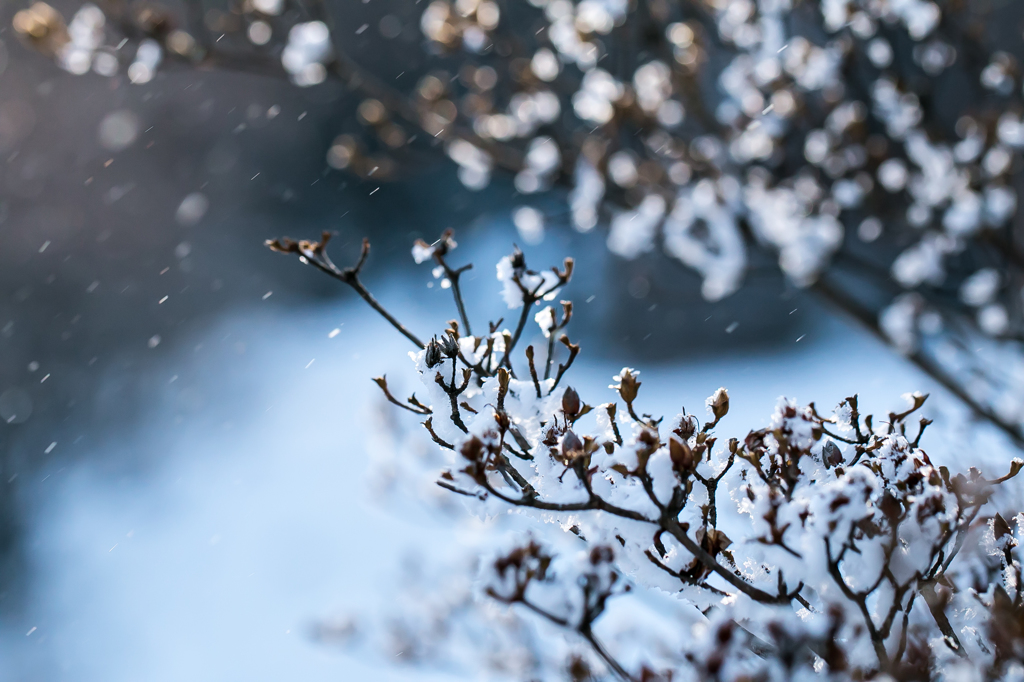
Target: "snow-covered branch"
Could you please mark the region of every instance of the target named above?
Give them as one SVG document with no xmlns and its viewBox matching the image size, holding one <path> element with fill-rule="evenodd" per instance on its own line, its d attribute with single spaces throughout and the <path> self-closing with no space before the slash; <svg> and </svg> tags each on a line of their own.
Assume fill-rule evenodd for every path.
<svg viewBox="0 0 1024 682">
<path fill-rule="evenodd" d="M 723 387 L 706 400 L 704 418 L 685 410 L 668 420 L 642 411 L 640 372 L 624 367 L 611 386 L 617 400 L 591 404 L 572 387 L 569 363 L 580 347 L 566 339 L 561 387 L 536 371 L 537 348 L 515 349 L 523 335 L 490 323 L 484 336 L 463 335 L 456 322 L 409 357 L 426 398 L 409 400 L 446 461 L 436 480 L 481 515 L 497 515 L 513 507 L 535 523 L 481 562 L 481 595 L 524 610 L 590 645 L 593 668 L 626 680 L 713 679 L 791 679 L 818 673 L 846 681 L 886 674 L 898 679 L 953 679 L 969 669 L 984 679 L 1011 679 L 1020 670 L 1024 631 L 1007 626 L 1024 616 L 1017 548 L 1024 517 L 993 508 L 996 488 L 1020 473 L 1024 460 L 1014 459 L 1008 471 L 987 476 L 973 467 L 961 474 L 933 464 L 920 442 L 930 420 L 920 415 L 928 396 L 908 393 L 906 408 L 878 418 L 862 413 L 856 395 L 828 411 L 780 398 L 768 426 L 722 443 L 716 433 L 729 414 L 729 394 Z M 524 308 L 523 320 L 570 281 L 573 268 L 532 271 L 519 250 L 497 264 L 496 275 L 507 309 Z M 612 604 L 636 594 L 690 608 L 668 625 L 638 629 L 612 643 L 599 634 Z M 455 242 L 448 232 L 434 246 L 419 242 L 412 251 L 419 262 L 450 254 Z M 553 310 L 537 313 L 538 334 L 552 334 Z M 574 537 L 579 546 L 564 552 L 566 536 Z"/>
</svg>

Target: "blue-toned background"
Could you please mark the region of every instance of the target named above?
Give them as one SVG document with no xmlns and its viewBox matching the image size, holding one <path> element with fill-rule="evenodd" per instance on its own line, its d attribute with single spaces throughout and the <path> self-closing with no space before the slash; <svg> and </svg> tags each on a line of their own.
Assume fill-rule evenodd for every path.
<svg viewBox="0 0 1024 682">
<path fill-rule="evenodd" d="M 450 166 L 426 159 L 399 182 L 380 186 L 326 170 L 323 150 L 351 116 L 356 101 L 333 85 L 306 91 L 246 76 L 182 72 L 163 74 L 146 88 L 66 75 L 0 34 L 0 415 L 0 513 L 0 679 L 82 681 L 423 679 L 446 676 L 360 653 L 314 636 L 317 622 L 400 607 L 391 587 L 405 564 L 447 553 L 455 538 L 450 524 L 410 513 L 368 471 L 384 404 L 370 378 L 387 372 L 396 386 L 409 386 L 407 343 L 339 285 L 261 246 L 268 236 L 316 237 L 323 228 L 339 232 L 332 250 L 340 264 L 353 257 L 363 234 L 375 243 L 365 280 L 385 304 L 423 336 L 439 332 L 454 313 L 448 295 L 408 254 L 413 240 L 454 226 L 461 246 L 452 260 L 477 264 L 465 280 L 472 310 L 495 319 L 502 314 L 493 265 L 519 239 L 507 216 L 517 201 L 506 178 L 477 194 L 463 189 Z M 703 399 L 723 384 L 732 392 L 729 436 L 763 425 L 780 394 L 829 406 L 858 390 L 869 410 L 896 407 L 903 392 L 936 388 L 890 349 L 755 265 L 742 292 L 715 306 L 700 300 L 698 278 L 657 254 L 627 263 L 607 254 L 600 231 L 581 236 L 560 223 L 554 198 L 547 238 L 525 250 L 533 267 L 558 264 L 565 255 L 577 257 L 578 275 L 566 294 L 578 303 L 572 330 L 585 349 L 572 382 L 589 402 L 608 400 L 610 377 L 626 364 L 642 370 L 644 410 L 660 414 L 702 409 Z M 947 414 L 947 426 L 926 436 L 926 449 L 953 458 L 957 444 L 950 436 L 966 416 L 940 392 L 930 414 Z M 123 111 L 136 118 L 136 138 L 121 152 L 102 146 L 104 119 Z M 973 444 L 971 463 L 1009 459 L 1011 450 L 984 431 Z M 208 200 L 209 208 L 193 225 L 175 218 L 183 198 L 197 191 Z"/>
</svg>

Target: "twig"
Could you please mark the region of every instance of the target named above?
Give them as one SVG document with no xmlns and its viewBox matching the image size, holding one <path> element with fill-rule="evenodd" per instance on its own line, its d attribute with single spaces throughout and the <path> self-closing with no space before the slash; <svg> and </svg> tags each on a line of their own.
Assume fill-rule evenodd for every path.
<svg viewBox="0 0 1024 682">
<path fill-rule="evenodd" d="M 581 626 L 578 630 L 596 652 L 613 671 L 619 677 L 627 682 L 633 682 L 634 678 L 626 671 L 622 665 L 615 660 L 602 644 L 594 635 L 589 624 L 585 626 Z"/>
<path fill-rule="evenodd" d="M 372 379 L 381 389 L 385 395 L 386 399 L 393 404 L 401 408 L 420 415 L 425 415 L 432 414 L 432 411 L 427 407 L 420 405 L 418 409 L 402 402 L 398 401 L 390 392 L 388 388 L 385 376 L 374 378 Z M 414 399 L 410 399 L 410 404 L 417 404 L 411 402 Z"/>
<path fill-rule="evenodd" d="M 554 382 L 549 392 L 549 396 L 559 384 L 563 375 L 572 365 L 580 350 L 579 344 L 572 344 L 569 340 L 567 336 L 563 334 L 560 338 L 559 341 L 568 348 L 570 354 L 565 363 L 560 363 Z"/>
<path fill-rule="evenodd" d="M 451 405 L 451 419 L 456 426 L 465 433 L 469 432 L 461 417 L 457 400 L 459 395 L 468 387 L 471 370 L 467 368 L 464 371 L 464 381 L 461 387 L 455 387 L 455 362 L 453 359 L 453 375 L 451 385 L 446 384 L 440 372 L 436 372 L 435 381 L 449 397 Z"/>
<path fill-rule="evenodd" d="M 525 352 L 528 362 L 530 374 L 535 388 L 537 398 L 542 398 L 542 393 L 534 360 L 534 349 L 532 345 L 528 345 Z"/>
<path fill-rule="evenodd" d="M 320 242 L 302 240 L 297 242 L 287 237 L 265 241 L 265 245 L 272 250 L 282 253 L 294 253 L 299 255 L 302 263 L 312 265 L 321 271 L 353 288 L 365 301 L 397 330 L 416 345 L 417 349 L 423 349 L 426 345 L 384 308 L 366 288 L 359 279 L 359 274 L 368 257 L 370 250 L 370 243 L 367 238 L 363 238 L 360 257 L 354 266 L 340 270 L 326 254 L 325 248 L 332 235 L 328 231 L 323 231 Z"/>
<path fill-rule="evenodd" d="M 423 425 L 426 429 L 435 443 L 449 450 L 454 450 L 454 446 L 440 438 L 433 429 L 432 422 L 432 417 L 426 420 Z"/>
</svg>

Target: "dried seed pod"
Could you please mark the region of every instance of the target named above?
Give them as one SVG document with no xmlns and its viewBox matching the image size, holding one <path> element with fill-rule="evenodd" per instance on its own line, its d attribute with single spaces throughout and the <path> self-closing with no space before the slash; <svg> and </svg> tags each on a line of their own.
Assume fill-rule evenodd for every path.
<svg viewBox="0 0 1024 682">
<path fill-rule="evenodd" d="M 568 420 L 574 420 L 579 414 L 581 406 L 580 400 L 576 391 L 571 387 L 567 387 L 562 398 L 562 407 L 563 413 Z"/>
<path fill-rule="evenodd" d="M 432 368 L 441 363 L 442 361 L 442 350 L 441 346 L 437 341 L 435 337 L 426 345 L 426 351 L 424 360 L 427 368 Z"/>
<path fill-rule="evenodd" d="M 479 461 L 482 455 L 484 448 L 483 442 L 475 436 L 474 436 L 465 442 L 460 449 L 460 454 L 466 459 L 473 462 Z"/>
<path fill-rule="evenodd" d="M 717 390 L 712 396 L 707 399 L 707 405 L 717 421 L 726 416 L 729 410 L 729 396 L 726 389 L 723 387 Z"/>
<path fill-rule="evenodd" d="M 693 471 L 695 460 L 691 449 L 685 442 L 669 437 L 669 454 L 675 470 L 683 476 L 689 475 Z"/>
<path fill-rule="evenodd" d="M 638 394 L 638 390 L 641 383 L 637 380 L 638 372 L 634 372 L 631 368 L 623 368 L 618 377 L 616 377 L 619 383 L 611 387 L 618 390 L 621 397 L 627 404 L 631 404 L 636 398 Z"/>
<path fill-rule="evenodd" d="M 454 358 L 458 356 L 459 352 L 459 345 L 457 340 L 453 334 L 449 332 L 440 340 L 440 350 L 447 358 Z"/>
<path fill-rule="evenodd" d="M 843 457 L 841 452 L 834 442 L 830 440 L 824 444 L 822 451 L 822 456 L 826 467 L 837 466 L 843 463 Z"/>
<path fill-rule="evenodd" d="M 677 426 L 673 431 L 683 442 L 688 441 L 696 431 L 697 424 L 695 416 L 684 414 L 680 419 Z"/>
<path fill-rule="evenodd" d="M 513 268 L 517 274 L 521 274 L 524 269 L 526 268 L 525 257 L 522 251 L 517 246 L 513 252 L 510 259 Z"/>
<path fill-rule="evenodd" d="M 569 462 L 575 459 L 584 453 L 584 447 L 583 443 L 573 431 L 569 430 L 563 435 L 561 446 L 561 450 L 564 461 Z"/>
</svg>

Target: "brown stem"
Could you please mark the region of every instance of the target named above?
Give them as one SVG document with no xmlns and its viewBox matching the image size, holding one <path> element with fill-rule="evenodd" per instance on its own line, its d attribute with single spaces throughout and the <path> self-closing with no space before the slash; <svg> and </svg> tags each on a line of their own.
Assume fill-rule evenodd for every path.
<svg viewBox="0 0 1024 682">
<path fill-rule="evenodd" d="M 831 576 L 846 598 L 857 605 L 861 613 L 882 671 L 890 669 L 890 662 L 883 638 L 879 634 L 866 603 L 866 595 L 855 593 L 847 584 L 839 568 L 839 561 L 833 561 L 830 541 L 826 536 L 825 545 L 828 558 L 828 569 Z"/>
<path fill-rule="evenodd" d="M 430 409 L 423 406 L 414 407 L 399 401 L 391 394 L 388 388 L 385 376 L 372 379 L 382 390 L 387 400 L 401 408 L 420 415 L 428 415 L 432 413 Z"/>
<path fill-rule="evenodd" d="M 398 331 L 408 339 L 420 350 L 424 348 L 425 344 L 383 307 L 362 283 L 356 275 L 349 280 L 342 279 L 358 293 L 363 299 L 368 304 L 386 320 Z"/>
<path fill-rule="evenodd" d="M 943 601 L 935 591 L 935 581 L 926 581 L 918 589 L 924 600 L 937 626 L 944 636 L 947 646 L 951 649 L 961 658 L 966 658 L 966 653 L 945 613 Z"/>
<path fill-rule="evenodd" d="M 547 511 L 575 511 L 596 510 L 605 511 L 624 518 L 650 523 L 657 523 L 638 512 L 618 507 L 607 502 L 602 498 L 595 496 L 591 498 L 586 502 L 574 503 L 552 503 L 530 498 L 514 498 L 503 494 L 492 487 L 488 482 L 483 485 L 487 491 L 509 504 L 534 508 Z"/>
<path fill-rule="evenodd" d="M 461 320 L 465 330 L 466 335 L 471 336 L 472 332 L 468 316 L 466 311 L 460 286 L 460 277 L 462 273 L 472 268 L 471 263 L 458 269 L 451 269 L 443 259 L 439 259 L 449 281 Z"/>
<path fill-rule="evenodd" d="M 546 364 L 544 378 L 546 381 L 550 376 L 554 356 L 555 340 L 555 330 L 553 327 L 550 331 L 548 338 Z"/>
<path fill-rule="evenodd" d="M 537 398 L 542 398 L 542 393 L 534 360 L 534 349 L 532 345 L 526 347 L 526 356 L 528 360 L 529 370 L 535 389 Z"/>
<path fill-rule="evenodd" d="M 554 383 L 549 391 L 549 395 L 557 388 L 565 372 L 570 368 L 579 352 L 580 348 L 579 344 L 572 344 L 569 340 L 567 336 L 563 334 L 558 340 L 569 349 L 570 354 L 565 363 L 560 363 L 555 379 Z"/>
<path fill-rule="evenodd" d="M 454 450 L 454 446 L 440 438 L 433 429 L 432 422 L 432 417 L 429 417 L 423 424 L 434 442 L 444 448 L 450 450 Z"/>
<path fill-rule="evenodd" d="M 502 494 L 485 481 L 483 485 L 491 494 L 513 505 L 529 507 L 549 511 L 573 511 L 596 510 L 606 511 L 616 516 L 659 525 L 671 534 L 692 554 L 708 568 L 718 574 L 729 583 L 755 601 L 772 604 L 787 602 L 793 598 L 789 595 L 772 595 L 748 583 L 739 576 L 724 567 L 698 544 L 688 536 L 675 520 L 664 517 L 659 520 L 652 520 L 638 512 L 618 507 L 607 502 L 602 497 L 591 494 L 589 501 L 577 503 L 551 503 L 533 498 L 515 498 Z"/>
<path fill-rule="evenodd" d="M 664 528 L 704 565 L 719 575 L 731 585 L 755 601 L 772 604 L 790 600 L 784 595 L 772 595 L 748 583 L 743 579 L 727 569 L 692 539 L 687 534 L 674 519 L 664 519 L 660 522 Z"/>
<path fill-rule="evenodd" d="M 363 238 L 360 257 L 354 266 L 340 270 L 328 256 L 325 249 L 327 243 L 331 237 L 331 233 L 324 231 L 320 242 L 301 241 L 297 242 L 288 238 L 283 238 L 265 241 L 265 245 L 272 250 L 288 254 L 298 254 L 303 263 L 312 265 L 321 271 L 353 288 L 365 301 L 397 330 L 415 344 L 418 349 L 424 349 L 426 345 L 384 308 L 366 288 L 359 279 L 359 273 L 367 260 L 370 250 L 370 243 L 367 238 Z"/>
<path fill-rule="evenodd" d="M 499 366 L 503 366 L 511 368 L 511 354 L 521 335 L 524 329 L 530 314 L 532 306 L 536 300 L 528 297 L 524 294 L 523 307 L 523 311 L 520 317 L 515 331 L 510 341 L 506 346 L 504 354 Z"/>
<path fill-rule="evenodd" d="M 435 381 L 449 397 L 451 406 L 451 419 L 456 426 L 465 433 L 469 432 L 461 417 L 457 400 L 459 395 L 463 392 L 468 385 L 470 369 L 464 370 L 466 374 L 465 380 L 461 388 L 455 386 L 455 361 L 453 358 L 453 375 L 451 385 L 446 384 L 440 372 L 436 372 Z"/>
</svg>

